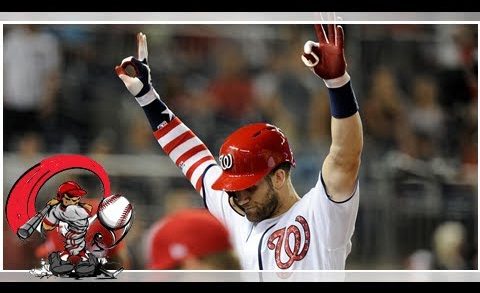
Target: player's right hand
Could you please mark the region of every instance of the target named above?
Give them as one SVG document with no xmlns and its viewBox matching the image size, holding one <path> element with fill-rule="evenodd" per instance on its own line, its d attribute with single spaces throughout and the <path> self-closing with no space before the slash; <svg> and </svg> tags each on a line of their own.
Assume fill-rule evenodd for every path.
<svg viewBox="0 0 480 293">
<path fill-rule="evenodd" d="M 58 204 L 59 202 L 60 201 L 55 198 L 50 199 L 47 203 L 47 205 L 53 206 Z"/>
<path fill-rule="evenodd" d="M 115 72 L 123 82 L 132 95 L 138 98 L 143 96 L 151 90 L 152 86 L 150 70 L 148 63 L 148 52 L 146 35 L 141 32 L 137 34 L 138 59 L 132 56 L 126 58 L 122 60 L 121 64 L 115 67 Z"/>
</svg>

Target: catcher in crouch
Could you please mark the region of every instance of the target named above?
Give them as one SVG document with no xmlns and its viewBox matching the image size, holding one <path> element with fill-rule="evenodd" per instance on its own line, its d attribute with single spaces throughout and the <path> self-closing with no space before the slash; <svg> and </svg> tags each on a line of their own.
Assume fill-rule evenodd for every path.
<svg viewBox="0 0 480 293">
<path fill-rule="evenodd" d="M 315 186 L 306 194 L 300 197 L 295 190 L 290 179 L 291 167 L 296 164 L 285 134 L 277 127 L 267 123 L 250 124 L 240 128 L 227 137 L 220 150 L 219 165 L 199 138 L 170 110 L 152 86 L 148 57 L 146 36 L 140 32 L 137 36 L 138 46 L 138 59 L 128 56 L 115 69 L 117 74 L 145 112 L 158 143 L 183 173 L 203 198 L 206 208 L 228 228 L 243 269 L 258 270 L 282 270 L 301 269 L 308 270 L 331 269 L 344 269 L 347 256 L 351 250 L 351 242 L 359 204 L 358 174 L 363 144 L 362 126 L 357 103 L 346 68 L 344 53 L 344 33 L 342 27 L 328 24 L 328 35 L 322 25 L 314 25 L 318 42 L 306 41 L 301 59 L 308 68 L 323 80 L 329 91 L 330 100 L 332 140 L 330 151 L 324 161 Z M 134 69 L 135 74 L 129 74 L 131 65 Z"/>
</svg>

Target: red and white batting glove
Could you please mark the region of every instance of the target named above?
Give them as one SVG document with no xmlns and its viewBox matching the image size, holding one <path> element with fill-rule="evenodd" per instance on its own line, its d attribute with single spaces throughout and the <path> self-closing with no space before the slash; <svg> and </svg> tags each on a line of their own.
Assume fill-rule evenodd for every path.
<svg viewBox="0 0 480 293">
<path fill-rule="evenodd" d="M 319 42 L 307 41 L 304 46 L 304 52 L 301 58 L 305 65 L 318 76 L 323 79 L 328 88 L 336 88 L 345 85 L 350 79 L 350 77 L 346 71 L 346 62 L 344 54 L 344 34 L 343 29 L 340 25 L 328 24 L 328 36 L 327 36 L 323 27 L 320 23 L 315 25 L 315 30 L 318 41 Z"/>
<path fill-rule="evenodd" d="M 138 59 L 132 56 L 126 58 L 122 60 L 121 64 L 115 67 L 115 72 L 124 83 L 130 93 L 136 97 L 138 102 L 143 106 L 155 99 L 158 95 L 153 89 L 150 69 L 148 65 L 148 52 L 146 35 L 141 32 L 137 34 Z"/>
</svg>

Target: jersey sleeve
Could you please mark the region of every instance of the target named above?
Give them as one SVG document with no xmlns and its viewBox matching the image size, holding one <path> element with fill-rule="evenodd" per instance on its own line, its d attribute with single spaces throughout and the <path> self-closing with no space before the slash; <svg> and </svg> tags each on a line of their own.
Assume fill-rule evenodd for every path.
<svg viewBox="0 0 480 293">
<path fill-rule="evenodd" d="M 220 166 L 216 165 L 208 169 L 205 174 L 203 181 L 204 190 L 202 195 L 204 200 L 205 207 L 218 219 L 222 222 L 228 227 L 234 222 L 230 221 L 234 218 L 242 217 L 244 216 L 239 214 L 230 206 L 228 194 L 222 191 L 212 189 L 211 187 L 218 177 L 222 174 L 222 170 Z"/>
<path fill-rule="evenodd" d="M 324 236 L 320 241 L 323 246 L 329 250 L 342 249 L 346 249 L 347 253 L 350 253 L 351 244 L 350 240 L 353 234 L 359 205 L 359 182 L 357 182 L 351 196 L 347 200 L 340 202 L 333 201 L 327 193 L 324 181 L 321 172 L 315 187 L 308 193 L 305 196 L 308 203 L 312 208 L 313 217 L 315 224 L 320 230 L 320 235 Z"/>
<path fill-rule="evenodd" d="M 225 224 L 231 213 L 235 213 L 228 204 L 228 196 L 225 192 L 212 189 L 211 187 L 217 178 L 221 175 L 222 171 L 209 150 L 203 142 L 176 116 L 173 120 L 158 130 L 154 132 L 154 136 L 164 151 L 170 158 L 181 170 L 184 175 L 201 195 L 206 208 L 216 217 Z"/>
<path fill-rule="evenodd" d="M 176 117 L 164 126 L 154 132 L 154 135 L 160 145 L 164 151 L 170 158 L 181 170 L 184 175 L 198 192 L 202 193 L 203 184 L 202 180 L 204 173 L 208 167 L 217 164 L 211 153 L 200 139 L 177 117 Z"/>
<path fill-rule="evenodd" d="M 65 220 L 69 221 L 73 221 L 86 219 L 89 217 L 90 213 L 83 207 L 79 205 L 70 205 L 66 207 L 64 214 Z"/>
</svg>

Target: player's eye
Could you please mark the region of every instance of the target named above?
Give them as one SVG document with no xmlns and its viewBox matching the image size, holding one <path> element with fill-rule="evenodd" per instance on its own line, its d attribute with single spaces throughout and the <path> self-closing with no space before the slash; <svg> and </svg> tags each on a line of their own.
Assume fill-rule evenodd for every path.
<svg viewBox="0 0 480 293">
<path fill-rule="evenodd" d="M 69 196 L 64 196 L 64 198 L 68 201 L 70 201 L 75 202 L 79 200 L 79 198 L 74 198 L 76 197 L 72 198 L 68 197 Z"/>
</svg>

